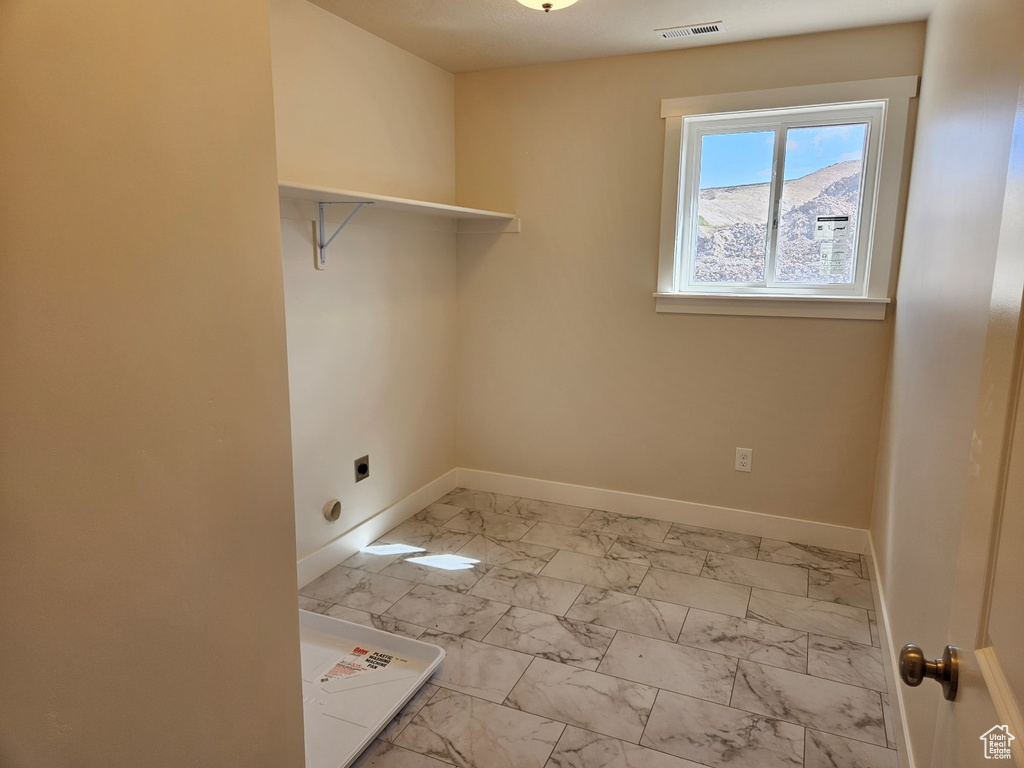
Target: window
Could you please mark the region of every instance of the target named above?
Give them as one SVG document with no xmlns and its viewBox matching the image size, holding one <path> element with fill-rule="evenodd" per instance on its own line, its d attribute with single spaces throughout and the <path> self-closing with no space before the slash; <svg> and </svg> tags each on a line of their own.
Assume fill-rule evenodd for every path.
<svg viewBox="0 0 1024 768">
<path fill-rule="evenodd" d="M 878 153 L 878 132 L 884 116 L 884 103 L 853 107 L 837 106 L 733 116 L 712 115 L 683 119 L 683 211 L 679 218 L 678 290 L 862 294 L 868 237 L 859 237 L 870 226 Z"/>
<path fill-rule="evenodd" d="M 889 285 L 909 91 L 916 93 L 916 77 L 888 80 L 664 101 L 662 115 L 667 117 L 661 260 L 657 298 L 657 311 L 874 318 L 884 317 Z M 830 88 L 838 94 L 880 91 L 887 97 L 827 103 L 813 101 Z M 755 103 L 756 109 L 737 109 L 745 103 Z M 812 106 L 797 105 L 803 95 Z M 724 109 L 696 111 L 703 106 Z"/>
</svg>

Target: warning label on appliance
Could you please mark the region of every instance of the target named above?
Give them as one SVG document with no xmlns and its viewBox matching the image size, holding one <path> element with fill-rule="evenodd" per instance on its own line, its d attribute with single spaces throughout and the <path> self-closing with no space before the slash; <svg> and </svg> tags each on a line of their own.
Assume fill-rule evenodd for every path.
<svg viewBox="0 0 1024 768">
<path fill-rule="evenodd" d="M 351 652 L 334 663 L 320 678 L 320 682 L 325 683 L 333 680 L 350 678 L 395 666 L 400 667 L 409 665 L 409 660 L 381 651 L 355 646 Z"/>
</svg>

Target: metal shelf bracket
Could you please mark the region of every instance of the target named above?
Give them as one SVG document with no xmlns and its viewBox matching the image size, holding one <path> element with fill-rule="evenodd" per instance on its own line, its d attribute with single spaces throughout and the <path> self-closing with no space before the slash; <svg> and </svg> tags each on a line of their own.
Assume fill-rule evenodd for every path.
<svg viewBox="0 0 1024 768">
<path fill-rule="evenodd" d="M 323 270 L 326 266 L 326 249 L 359 211 L 366 205 L 372 205 L 374 201 L 361 201 L 357 202 L 319 202 L 319 215 L 317 237 L 317 251 L 315 265 L 318 270 Z M 325 240 L 325 205 L 351 205 L 355 206 L 334 233 Z"/>
</svg>

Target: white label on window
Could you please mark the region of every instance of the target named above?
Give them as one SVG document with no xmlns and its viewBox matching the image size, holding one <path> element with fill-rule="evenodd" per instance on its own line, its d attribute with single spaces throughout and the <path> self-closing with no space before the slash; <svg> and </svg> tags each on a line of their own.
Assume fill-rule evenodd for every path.
<svg viewBox="0 0 1024 768">
<path fill-rule="evenodd" d="M 820 251 L 820 272 L 824 275 L 844 275 L 848 272 L 849 258 L 849 247 L 847 243 L 833 240 L 827 240 L 819 243 Z"/>
<path fill-rule="evenodd" d="M 842 239 L 846 238 L 849 234 L 849 216 L 818 216 L 816 219 L 814 237 L 815 241 L 826 241 Z"/>
</svg>

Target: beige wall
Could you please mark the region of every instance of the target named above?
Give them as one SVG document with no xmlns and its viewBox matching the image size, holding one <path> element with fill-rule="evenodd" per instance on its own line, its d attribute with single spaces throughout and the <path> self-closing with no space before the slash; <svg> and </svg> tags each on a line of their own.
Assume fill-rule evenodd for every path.
<svg viewBox="0 0 1024 768">
<path fill-rule="evenodd" d="M 883 389 L 891 330 L 890 322 L 654 314 L 663 144 L 662 98 L 915 74 L 920 72 L 925 25 L 912 24 L 456 76 L 456 172 L 459 204 L 519 212 L 524 221 L 522 235 L 459 240 L 459 324 L 458 461 L 461 466 L 867 528 L 870 513 Z M 734 450 L 739 446 L 754 448 L 753 473 L 734 472 Z"/>
<path fill-rule="evenodd" d="M 454 197 L 454 100 L 452 75 L 304 0 L 270 0 L 274 88 L 280 178 L 286 181 L 450 203 Z"/>
<path fill-rule="evenodd" d="M 245 0 L 102 0 L 88 4 L 10 0 L 0 7 L 0 354 L 0 762 L 6 766 L 302 766 L 302 741 L 283 294 L 278 230 L 267 10 Z"/>
<path fill-rule="evenodd" d="M 301 559 L 455 466 L 455 232 L 451 223 L 419 216 L 363 210 L 329 248 L 327 270 L 314 270 L 311 222 L 317 206 L 285 206 L 282 220 L 294 461 L 297 555 Z M 271 20 L 279 166 L 284 179 L 333 187 L 450 202 L 454 192 L 454 77 L 303 0 L 273 0 Z M 355 485 L 352 462 L 366 453 L 371 457 L 371 478 Z M 323 505 L 335 498 L 343 501 L 342 519 L 330 525 L 322 516 Z M 347 206 L 337 206 L 328 215 L 344 218 Z"/>
<path fill-rule="evenodd" d="M 1017 0 L 940 0 L 929 23 L 916 143 L 898 295 L 898 310 L 887 391 L 872 530 L 895 647 L 915 641 L 933 655 L 946 644 L 957 555 L 972 459 L 974 475 L 994 476 L 1002 436 L 997 433 L 984 435 L 972 458 L 972 436 L 980 402 L 1000 393 L 979 393 L 990 307 L 1013 319 L 1021 297 L 1000 296 L 1001 286 L 993 284 L 1008 159 L 1024 49 L 1024 9 Z M 905 692 L 909 730 L 917 765 L 939 764 L 939 756 L 932 753 L 936 707 L 942 702 L 937 685 Z M 1001 368 L 1006 361 L 994 360 L 986 364 Z M 1009 315 L 1005 305 L 1016 303 Z"/>
<path fill-rule="evenodd" d="M 303 558 L 355 526 L 455 467 L 456 323 L 455 232 L 431 219 L 368 211 L 348 225 L 328 251 L 328 268 L 322 272 L 313 268 L 310 222 L 292 218 L 282 219 L 294 463 L 297 557 Z M 352 462 L 367 453 L 371 458 L 371 477 L 355 485 Z M 340 521 L 328 524 L 321 512 L 330 499 L 342 500 L 343 512 Z"/>
</svg>

